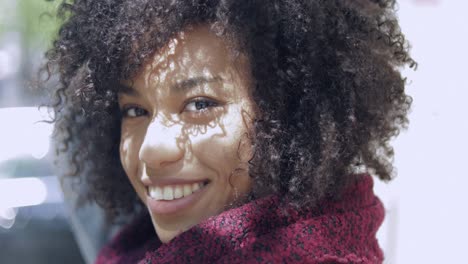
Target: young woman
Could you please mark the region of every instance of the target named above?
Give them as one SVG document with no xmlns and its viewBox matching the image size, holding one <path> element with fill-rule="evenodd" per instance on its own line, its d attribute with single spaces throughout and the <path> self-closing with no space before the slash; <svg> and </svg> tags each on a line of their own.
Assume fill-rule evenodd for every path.
<svg viewBox="0 0 468 264">
<path fill-rule="evenodd" d="M 112 219 L 129 212 L 135 218 L 98 254 L 98 263 L 382 263 L 383 255 L 374 236 L 383 219 L 383 206 L 372 190 L 372 179 L 368 174 L 356 173 L 363 169 L 383 180 L 391 180 L 393 150 L 388 141 L 407 125 L 407 112 L 412 101 L 404 92 L 405 82 L 399 72 L 399 66 L 414 65 L 394 13 L 394 1 L 384 0 L 233 1 L 197 0 L 186 1 L 146 0 L 92 1 L 78 0 L 62 4 L 62 14 L 67 18 L 52 49 L 47 53 L 49 67 L 59 75 L 60 84 L 55 90 L 55 131 L 59 161 L 70 168 L 65 176 L 86 184 L 89 191 L 81 198 L 95 201 L 104 208 Z"/>
</svg>

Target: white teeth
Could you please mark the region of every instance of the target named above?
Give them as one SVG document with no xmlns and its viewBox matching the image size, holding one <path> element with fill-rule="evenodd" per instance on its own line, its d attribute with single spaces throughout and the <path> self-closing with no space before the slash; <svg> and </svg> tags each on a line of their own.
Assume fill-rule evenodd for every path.
<svg viewBox="0 0 468 264">
<path fill-rule="evenodd" d="M 151 187 L 153 188 L 149 188 L 150 194 L 151 197 L 157 200 L 159 200 L 163 199 L 163 196 L 162 189 L 158 187 Z"/>
<path fill-rule="evenodd" d="M 181 186 L 176 186 L 174 189 L 174 198 L 177 199 L 183 197 L 183 191 Z"/>
<path fill-rule="evenodd" d="M 173 200 L 174 198 L 174 192 L 172 187 L 171 186 L 167 186 L 163 188 L 163 196 L 164 200 Z"/>
<path fill-rule="evenodd" d="M 184 197 L 189 195 L 192 194 L 192 189 L 190 185 L 184 185 L 183 188 L 183 195 Z"/>
<path fill-rule="evenodd" d="M 148 192 L 149 196 L 156 200 L 172 200 L 177 199 L 188 196 L 197 191 L 206 185 L 203 183 L 195 183 L 191 184 L 177 185 L 172 186 L 156 187 L 148 187 Z"/>
<path fill-rule="evenodd" d="M 197 183 L 193 183 L 192 186 L 192 192 L 195 192 L 200 189 L 200 185 Z"/>
</svg>

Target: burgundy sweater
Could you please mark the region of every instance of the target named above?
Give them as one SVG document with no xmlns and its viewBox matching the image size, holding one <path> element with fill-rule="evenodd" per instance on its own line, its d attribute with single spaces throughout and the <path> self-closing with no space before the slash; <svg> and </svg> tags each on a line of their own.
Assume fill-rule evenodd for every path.
<svg viewBox="0 0 468 264">
<path fill-rule="evenodd" d="M 373 192 L 373 182 L 371 177 L 360 175 L 345 190 L 340 201 L 323 203 L 314 210 L 297 210 L 293 208 L 278 208 L 278 197 L 271 196 L 253 201 L 237 208 L 229 210 L 208 219 L 176 237 L 167 244 L 162 244 L 157 237 L 149 217 L 146 213 L 127 226 L 105 247 L 101 251 L 96 261 L 97 264 L 138 263 L 383 263 L 383 254 L 376 239 L 376 233 L 384 218 L 384 209 L 382 204 Z"/>
</svg>

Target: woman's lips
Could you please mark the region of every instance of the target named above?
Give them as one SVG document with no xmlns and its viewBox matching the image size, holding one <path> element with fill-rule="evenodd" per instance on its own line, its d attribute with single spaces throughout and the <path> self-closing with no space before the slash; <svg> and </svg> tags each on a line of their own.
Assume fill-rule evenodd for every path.
<svg viewBox="0 0 468 264">
<path fill-rule="evenodd" d="M 199 182 L 186 185 L 162 186 L 161 187 L 157 186 L 147 188 L 147 195 L 146 199 L 148 208 L 156 215 L 164 215 L 176 213 L 187 208 L 192 206 L 198 201 L 205 191 L 207 186 L 210 182 Z M 187 186 L 191 186 L 192 188 L 189 195 Z"/>
</svg>

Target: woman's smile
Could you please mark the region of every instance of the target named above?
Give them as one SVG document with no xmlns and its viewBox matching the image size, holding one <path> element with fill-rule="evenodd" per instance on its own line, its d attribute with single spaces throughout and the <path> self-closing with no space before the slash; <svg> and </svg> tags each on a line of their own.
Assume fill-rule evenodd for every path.
<svg viewBox="0 0 468 264">
<path fill-rule="evenodd" d="M 166 215 L 180 212 L 198 202 L 205 193 L 208 183 L 206 182 L 198 182 L 198 183 L 175 185 L 170 185 L 158 187 L 148 187 L 149 195 L 147 199 L 147 204 L 151 211 L 158 215 Z"/>
<path fill-rule="evenodd" d="M 119 103 L 122 115 L 120 153 L 121 160 L 125 171 L 137 193 L 148 209 L 157 234 L 162 242 L 168 242 L 177 235 L 211 216 L 217 215 L 231 206 L 250 192 L 251 184 L 246 162 L 251 155 L 251 146 L 247 139 L 251 125 L 244 120 L 253 120 L 253 106 L 249 88 L 250 84 L 249 65 L 242 54 L 234 58 L 223 40 L 210 32 L 208 27 L 201 26 L 182 32 L 172 39 L 145 65 L 136 77 L 123 83 L 119 95 Z"/>
<path fill-rule="evenodd" d="M 193 183 L 187 183 L 175 185 L 157 186 L 152 186 L 148 187 L 148 195 L 153 199 L 159 201 L 170 201 L 179 199 L 183 197 L 186 197 L 201 189 L 206 186 L 209 182 L 197 182 Z"/>
</svg>

